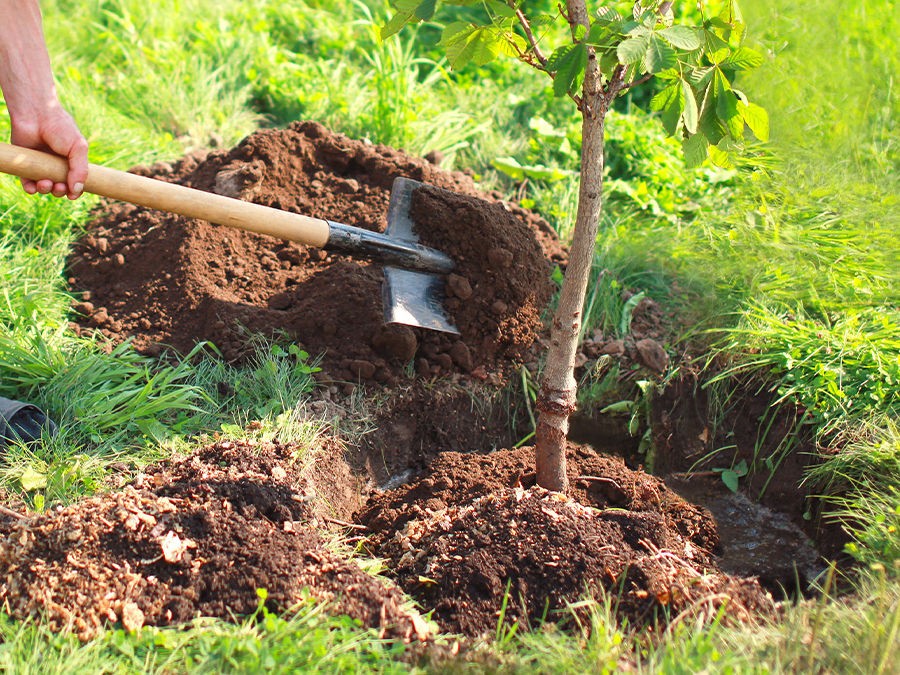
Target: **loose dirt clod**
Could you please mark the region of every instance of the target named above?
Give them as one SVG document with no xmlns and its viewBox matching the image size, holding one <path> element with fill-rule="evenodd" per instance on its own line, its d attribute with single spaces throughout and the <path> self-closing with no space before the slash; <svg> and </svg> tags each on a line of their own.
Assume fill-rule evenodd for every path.
<svg viewBox="0 0 900 675">
<path fill-rule="evenodd" d="M 324 369 L 334 380 L 374 380 L 392 386 L 412 359 L 423 376 L 496 368 L 498 359 L 517 358 L 535 339 L 539 315 L 548 300 L 550 264 L 565 257 L 549 225 L 535 215 L 477 191 L 468 175 L 441 170 L 426 160 L 336 134 L 315 123 L 296 123 L 285 129 L 258 131 L 234 148 L 190 156 L 172 166 L 134 169 L 138 173 L 283 209 L 338 221 L 365 229 L 383 231 L 392 181 L 402 175 L 437 186 L 421 198 L 428 206 L 413 219 L 422 239 L 461 262 L 458 277 L 466 279 L 452 288 L 447 307 L 463 335 L 458 339 L 417 329 L 396 340 L 383 338 L 380 266 L 300 245 L 117 202 L 103 206 L 68 260 L 72 291 L 90 293 L 91 309 L 79 302 L 74 318 L 84 329 L 97 330 L 117 342 L 132 336 L 137 349 L 156 354 L 167 344 L 184 353 L 202 340 L 212 341 L 229 360 L 239 360 L 249 353 L 248 333 L 285 334 L 312 354 L 325 353 Z"/>
</svg>

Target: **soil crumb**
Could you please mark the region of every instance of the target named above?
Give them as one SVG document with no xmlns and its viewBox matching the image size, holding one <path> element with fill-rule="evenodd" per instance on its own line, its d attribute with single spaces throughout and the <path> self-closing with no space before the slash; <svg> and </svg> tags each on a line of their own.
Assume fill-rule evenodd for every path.
<svg viewBox="0 0 900 675">
<path fill-rule="evenodd" d="M 267 590 L 266 607 L 273 612 L 284 612 L 309 598 L 328 602 L 331 613 L 348 615 L 388 636 L 412 641 L 428 637 L 427 624 L 406 609 L 403 594 L 326 549 L 320 533 L 323 525 L 309 505 L 310 498 L 297 488 L 307 478 L 293 460 L 295 448 L 289 444 L 220 441 L 187 458 L 151 466 L 124 489 L 35 516 L 0 525 L 0 601 L 16 619 L 43 616 L 53 630 L 70 629 L 85 640 L 99 633 L 105 625 L 119 623 L 129 631 L 145 625 L 164 626 L 186 622 L 199 615 L 228 619 L 253 613 L 259 606 L 258 588 Z"/>
<path fill-rule="evenodd" d="M 461 338 L 403 326 L 383 326 L 380 265 L 333 255 L 326 251 L 122 203 L 105 203 L 68 259 L 69 286 L 76 295 L 73 318 L 80 330 L 96 330 L 116 343 L 131 338 L 140 352 L 158 353 L 168 346 L 184 354 L 200 341 L 212 341 L 229 361 L 245 359 L 252 347 L 248 334 L 285 335 L 312 354 L 324 354 L 324 371 L 333 380 L 356 382 L 362 380 L 394 385 L 412 363 L 421 377 L 502 369 L 504 359 L 518 358 L 535 339 L 541 313 L 549 299 L 551 267 L 566 258 L 550 226 L 536 215 L 478 191 L 469 175 L 442 170 L 424 159 L 331 132 L 320 124 L 305 121 L 283 129 L 257 131 L 232 149 L 190 155 L 176 163 L 134 168 L 134 173 L 370 230 L 384 231 L 392 181 L 402 175 L 443 189 L 418 190 L 415 227 L 429 244 L 459 259 L 460 271 L 448 278 L 448 311 L 462 333 Z"/>
</svg>

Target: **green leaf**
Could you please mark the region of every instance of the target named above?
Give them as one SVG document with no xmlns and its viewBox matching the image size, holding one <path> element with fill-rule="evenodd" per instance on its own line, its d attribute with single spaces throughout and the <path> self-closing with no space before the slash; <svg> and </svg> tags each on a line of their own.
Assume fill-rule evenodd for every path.
<svg viewBox="0 0 900 675">
<path fill-rule="evenodd" d="M 701 165 L 707 159 L 709 143 L 703 134 L 698 133 L 689 137 L 682 142 L 682 146 L 688 168 L 695 168 Z"/>
<path fill-rule="evenodd" d="M 39 489 L 43 489 L 47 487 L 47 477 L 45 473 L 37 471 L 33 467 L 29 465 L 23 471 L 19 478 L 22 489 L 28 492 Z"/>
<path fill-rule="evenodd" d="M 553 91 L 556 96 L 563 96 L 569 91 L 576 88 L 577 83 L 583 75 L 587 62 L 587 46 L 583 43 L 563 45 L 552 53 L 548 60 L 547 69 L 554 74 Z"/>
<path fill-rule="evenodd" d="M 766 110 L 760 106 L 752 103 L 745 104 L 739 103 L 738 108 L 744 121 L 757 139 L 764 142 L 769 140 L 769 118 Z"/>
<path fill-rule="evenodd" d="M 436 6 L 436 0 L 423 0 L 415 10 L 415 17 L 421 20 L 426 21 L 430 20 L 434 15 Z"/>
<path fill-rule="evenodd" d="M 594 22 L 591 26 L 586 41 L 588 44 L 595 45 L 602 48 L 610 47 L 614 43 L 617 36 L 608 25 L 598 22 Z"/>
<path fill-rule="evenodd" d="M 676 25 L 661 30 L 656 33 L 673 46 L 680 49 L 691 51 L 699 49 L 703 43 L 702 35 L 696 28 L 688 26 Z"/>
<path fill-rule="evenodd" d="M 726 169 L 730 169 L 734 168 L 726 141 L 728 139 L 724 139 L 717 145 L 710 145 L 708 149 L 710 161 L 716 166 Z"/>
<path fill-rule="evenodd" d="M 381 38 L 385 39 L 399 32 L 406 24 L 411 22 L 421 3 L 422 4 L 420 0 L 396 0 L 393 4 L 396 10 L 395 14 L 391 17 L 387 23 L 381 27 L 380 32 Z"/>
<path fill-rule="evenodd" d="M 718 36 L 715 32 L 708 30 L 704 30 L 703 33 L 705 45 L 705 50 L 707 57 L 712 63 L 716 64 L 728 57 L 730 54 L 730 48 L 727 42 Z"/>
<path fill-rule="evenodd" d="M 723 124 L 732 138 L 738 140 L 743 137 L 744 121 L 738 109 L 738 99 L 731 90 L 730 84 L 722 72 L 717 70 L 713 80 L 716 88 L 716 115 Z"/>
<path fill-rule="evenodd" d="M 738 483 L 738 475 L 733 471 L 729 469 L 721 471 L 721 477 L 723 482 L 730 491 L 737 492 L 739 486 Z"/>
<path fill-rule="evenodd" d="M 499 170 L 514 180 L 521 180 L 528 178 L 539 180 L 551 181 L 560 180 L 569 176 L 571 172 L 567 172 L 555 167 L 548 167 L 541 165 L 522 165 L 515 158 L 509 157 L 499 157 L 492 160 L 492 165 Z"/>
<path fill-rule="evenodd" d="M 555 265 L 550 277 L 553 282 L 559 286 L 563 285 L 564 279 L 564 274 L 559 266 L 560 265 Z"/>
<path fill-rule="evenodd" d="M 634 401 L 630 400 L 623 400 L 606 406 L 600 410 L 600 414 L 613 413 L 629 413 L 633 411 L 634 407 Z"/>
<path fill-rule="evenodd" d="M 664 40 L 660 38 L 654 33 L 649 37 L 649 44 L 643 60 L 643 64 L 645 72 L 650 73 L 656 73 L 671 67 L 677 64 L 675 52 L 671 46 Z"/>
<path fill-rule="evenodd" d="M 684 80 L 680 81 L 683 93 L 684 102 L 682 119 L 686 130 L 691 134 L 697 134 L 699 118 L 699 113 L 694 91 L 690 84 Z"/>
<path fill-rule="evenodd" d="M 528 127 L 539 136 L 550 138 L 566 138 L 566 132 L 562 129 L 558 128 L 542 117 L 532 117 L 529 121 Z"/>
<path fill-rule="evenodd" d="M 720 62 L 720 67 L 738 70 L 750 70 L 761 66 L 764 62 L 764 57 L 758 52 L 749 48 L 744 47 L 740 47 Z"/>
<path fill-rule="evenodd" d="M 619 63 L 626 65 L 636 64 L 643 60 L 649 46 L 649 36 L 644 35 L 636 37 L 628 38 L 619 44 L 616 51 Z"/>
<path fill-rule="evenodd" d="M 631 296 L 624 304 L 622 308 L 618 327 L 620 336 L 625 336 L 630 332 L 634 311 L 646 295 L 643 291 Z"/>
<path fill-rule="evenodd" d="M 135 420 L 135 424 L 142 433 L 153 440 L 154 442 L 161 443 L 167 439 L 169 432 L 166 426 L 154 419 L 149 418 Z"/>
<path fill-rule="evenodd" d="M 484 27 L 476 26 L 462 22 L 454 22 L 445 27 L 440 43 L 446 50 L 448 60 L 453 69 L 460 69 L 470 62 L 483 65 L 491 61 L 508 48 L 506 43 L 499 33 L 491 27 Z"/>
<path fill-rule="evenodd" d="M 516 14 L 515 9 L 511 7 L 504 2 L 500 2 L 499 0 L 486 0 L 485 3 L 492 15 L 508 18 L 515 18 Z"/>
<path fill-rule="evenodd" d="M 686 74 L 690 84 L 698 90 L 704 89 L 710 80 L 715 70 L 715 67 L 707 67 L 703 68 L 690 69 Z"/>
<path fill-rule="evenodd" d="M 609 26 L 622 20 L 617 11 L 611 7 L 607 6 L 602 6 L 596 11 L 597 19 L 595 25 L 597 24 Z"/>
<path fill-rule="evenodd" d="M 650 103 L 651 109 L 661 112 L 660 118 L 665 129 L 668 135 L 674 136 L 677 130 L 685 104 L 683 90 L 678 81 L 661 90 L 652 98 Z"/>
<path fill-rule="evenodd" d="M 727 132 L 721 122 L 716 115 L 717 99 L 717 88 L 712 78 L 707 84 L 700 109 L 698 125 L 698 134 L 702 134 L 706 138 L 708 143 L 714 144 L 718 143 Z"/>
</svg>

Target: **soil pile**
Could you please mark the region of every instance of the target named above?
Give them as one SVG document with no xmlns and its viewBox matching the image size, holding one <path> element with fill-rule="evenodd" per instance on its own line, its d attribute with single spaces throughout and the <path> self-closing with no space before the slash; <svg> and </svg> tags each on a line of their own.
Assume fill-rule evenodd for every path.
<svg viewBox="0 0 900 675">
<path fill-rule="evenodd" d="M 495 368 L 499 360 L 519 357 L 535 339 L 540 314 L 549 299 L 551 263 L 565 260 L 550 226 L 535 215 L 479 192 L 466 174 L 444 171 L 425 160 L 336 134 L 315 123 L 295 123 L 286 129 L 255 132 L 234 148 L 187 157 L 174 165 L 162 163 L 135 172 L 176 183 L 371 230 L 384 231 L 392 181 L 402 175 L 443 188 L 417 192 L 414 222 L 421 239 L 459 261 L 459 271 L 448 279 L 448 312 L 462 333 L 461 339 L 408 327 L 382 326 L 380 266 L 332 255 L 326 251 L 126 204 L 108 204 L 98 214 L 69 258 L 70 287 L 83 296 L 75 308 L 80 327 L 99 331 L 116 342 L 133 337 L 136 348 L 152 354 L 169 345 L 184 353 L 204 339 L 213 342 L 229 360 L 239 360 L 249 354 L 248 333 L 284 334 L 313 354 L 325 353 L 324 369 L 334 380 L 373 380 L 392 385 L 412 360 L 422 376 Z"/>
<path fill-rule="evenodd" d="M 532 449 L 505 450 L 482 456 L 446 453 L 438 457 L 423 478 L 375 497 L 359 519 L 377 533 L 371 538 L 375 553 L 390 560 L 391 575 L 434 616 L 443 629 L 477 635 L 496 630 L 505 593 L 510 593 L 504 621 L 535 625 L 545 616 L 551 620 L 569 617 L 567 606 L 582 599 L 585 593 L 612 595 L 617 614 L 634 626 L 659 623 L 685 612 L 714 616 L 721 608 L 730 616 L 742 618 L 774 612 L 774 602 L 755 580 L 728 576 L 717 569 L 714 556 L 719 540 L 710 514 L 686 502 L 651 475 L 627 469 L 620 460 L 597 455 L 588 447 L 569 447 L 570 477 L 576 486 L 570 498 L 529 486 Z"/>
<path fill-rule="evenodd" d="M 636 627 L 694 615 L 744 617 L 774 612 L 774 602 L 756 580 L 726 575 L 718 566 L 719 533 L 710 512 L 684 500 L 658 479 L 583 445 L 568 447 L 570 493 L 564 497 L 535 487 L 532 448 L 472 454 L 510 445 L 519 437 L 517 414 L 498 388 L 504 371 L 516 360 L 528 360 L 550 295 L 549 269 L 566 259 L 548 225 L 533 214 L 478 192 L 470 178 L 385 147 L 349 139 L 314 123 L 299 123 L 282 130 L 259 131 L 234 148 L 136 170 L 159 179 L 383 232 L 393 178 L 403 175 L 430 184 L 414 193 L 410 212 L 423 243 L 450 253 L 458 267 L 446 280 L 446 308 L 461 337 L 382 324 L 380 266 L 338 257 L 321 250 L 124 204 L 105 205 L 69 258 L 71 288 L 84 294 L 75 308 L 81 326 L 153 354 L 168 346 L 187 353 L 198 341 L 211 340 L 230 361 L 244 359 L 252 350 L 249 334 L 284 335 L 313 354 L 324 354 L 324 368 L 331 380 L 375 381 L 393 389 L 375 412 L 377 431 L 365 434 L 346 460 L 337 441 L 327 459 L 297 468 L 290 446 L 217 442 L 185 460 L 154 467 L 122 490 L 50 513 L 0 525 L 0 598 L 17 618 L 44 613 L 55 627 L 71 626 L 89 636 L 110 620 L 131 627 L 180 623 L 200 614 L 225 617 L 250 613 L 258 606 L 257 588 L 266 588 L 269 609 L 282 612 L 308 594 L 390 636 L 424 639 L 427 632 L 419 619 L 403 609 L 403 595 L 325 549 L 319 532 L 329 513 L 355 522 L 373 554 L 389 559 L 390 574 L 447 630 L 474 635 L 495 631 L 507 591 L 506 621 L 530 625 L 563 618 L 585 592 L 612 597 L 619 617 Z M 579 364 L 607 355 L 642 369 L 662 373 L 670 358 L 662 346 L 667 316 L 646 297 L 635 307 L 630 335 L 620 340 L 597 333 L 583 343 Z M 621 453 L 624 441 L 604 435 L 603 446 Z M 365 500 L 368 481 L 390 486 Z M 692 438 L 707 439 L 707 431 L 691 427 Z M 420 380 L 404 380 L 412 366 Z"/>
<path fill-rule="evenodd" d="M 267 589 L 266 607 L 281 613 L 308 597 L 331 602 L 330 611 L 355 618 L 387 635 L 409 640 L 428 636 L 424 623 L 404 609 L 404 596 L 325 548 L 310 497 L 297 489 L 308 477 L 293 464 L 294 447 L 270 444 L 219 442 L 184 460 L 153 466 L 124 489 L 39 516 L 5 523 L 0 527 L 0 600 L 15 618 L 44 615 L 53 629 L 71 628 L 84 639 L 97 634 L 106 622 L 118 622 L 131 631 L 145 625 L 164 626 L 188 621 L 198 615 L 226 618 L 253 613 L 260 602 L 256 589 Z"/>
</svg>

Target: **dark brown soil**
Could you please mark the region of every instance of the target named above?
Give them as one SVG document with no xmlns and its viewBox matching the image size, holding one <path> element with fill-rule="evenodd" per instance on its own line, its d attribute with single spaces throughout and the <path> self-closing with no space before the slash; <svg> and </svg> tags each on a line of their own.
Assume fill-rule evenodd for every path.
<svg viewBox="0 0 900 675">
<path fill-rule="evenodd" d="M 774 613 L 775 603 L 754 579 L 730 577 L 717 569 L 714 554 L 718 546 L 715 523 L 709 514 L 683 500 L 653 476 L 627 469 L 621 460 L 598 455 L 588 447 L 569 446 L 570 474 L 574 487 L 569 497 L 533 488 L 532 449 L 502 450 L 485 456 L 442 453 L 421 479 L 374 497 L 359 519 L 376 533 L 370 538 L 376 554 L 389 560 L 390 575 L 433 614 L 443 629 L 478 635 L 496 630 L 505 593 L 510 594 L 505 620 L 532 626 L 544 619 L 572 618 L 566 608 L 589 594 L 599 599 L 606 593 L 614 599 L 617 615 L 634 627 L 666 620 L 686 611 L 711 616 L 721 609 L 728 615 L 744 618 Z"/>
<path fill-rule="evenodd" d="M 325 353 L 324 369 L 331 378 L 347 381 L 374 380 L 392 385 L 412 361 L 421 376 L 490 371 L 523 354 L 540 330 L 539 317 L 549 298 L 551 263 L 565 258 L 549 224 L 531 213 L 478 192 L 468 175 L 441 170 L 423 159 L 335 134 L 315 123 L 297 123 L 286 129 L 258 131 L 230 150 L 188 157 L 174 165 L 160 164 L 134 171 L 160 179 L 371 230 L 384 231 L 392 179 L 401 175 L 439 186 L 415 193 L 414 224 L 422 240 L 454 257 L 459 269 L 447 279 L 447 311 L 462 333 L 460 339 L 421 329 L 382 326 L 381 267 L 364 261 L 347 259 L 301 245 L 121 203 L 104 205 L 69 258 L 70 287 L 84 299 L 73 306 L 81 329 L 96 329 L 116 342 L 133 337 L 136 348 L 154 354 L 168 344 L 184 354 L 202 340 L 213 342 L 228 360 L 241 360 L 251 348 L 248 334 L 280 335 L 301 344 L 311 354 Z"/>
<path fill-rule="evenodd" d="M 123 204 L 104 205 L 68 259 L 77 330 L 97 330 L 114 342 L 131 339 L 142 352 L 188 351 L 201 341 L 212 341 L 229 361 L 247 357 L 254 333 L 284 337 L 320 355 L 329 379 L 383 385 L 359 426 L 372 425 L 353 446 L 324 438 L 318 453 L 297 463 L 294 445 L 213 442 L 189 458 L 158 464 L 116 491 L 38 516 L 9 517 L 0 524 L 0 600 L 16 618 L 45 615 L 55 629 L 69 627 L 88 638 L 109 621 L 128 627 L 182 623 L 199 614 L 228 618 L 254 612 L 263 587 L 272 611 L 287 611 L 307 594 L 391 637 L 427 641 L 427 627 L 405 608 L 402 592 L 324 547 L 321 531 L 328 527 L 343 528 L 388 562 L 390 576 L 446 629 L 476 635 L 496 630 L 507 591 L 506 621 L 530 625 L 571 616 L 566 607 L 588 595 L 613 597 L 616 614 L 632 628 L 695 617 L 746 618 L 775 612 L 773 600 L 754 578 L 724 573 L 718 554 L 732 550 L 709 510 L 691 503 L 641 468 L 631 436 L 605 428 L 594 445 L 627 456 L 630 463 L 574 443 L 569 446 L 570 494 L 553 495 L 534 486 L 532 448 L 509 449 L 524 435 L 523 412 L 506 377 L 521 360 L 536 371 L 534 348 L 550 293 L 550 267 L 566 257 L 547 223 L 530 213 L 478 192 L 469 176 L 441 170 L 427 161 L 335 134 L 315 123 L 298 123 L 286 129 L 256 132 L 234 148 L 135 170 L 145 175 L 373 230 L 383 230 L 392 180 L 401 174 L 431 184 L 414 194 L 412 213 L 422 242 L 450 253 L 458 267 L 446 280 L 446 309 L 462 333 L 458 337 L 382 324 L 379 266 L 290 243 Z M 585 340 L 577 361 L 586 369 L 601 356 L 621 360 L 623 382 L 665 371 L 666 315 L 647 298 L 637 307 L 630 336 L 620 340 L 596 334 Z M 706 417 L 692 417 L 702 401 L 686 388 L 667 392 L 653 408 L 658 468 L 678 472 L 713 440 Z M 332 385 L 317 390 L 315 414 L 346 403 Z M 596 411 L 587 410 L 584 433 L 591 436 Z"/>
<path fill-rule="evenodd" d="M 309 506 L 309 497 L 300 487 L 308 478 L 293 461 L 294 447 L 282 445 L 222 442 L 210 445 L 187 459 L 153 466 L 124 489 L 45 514 L 2 523 L 0 546 L 0 601 L 15 618 L 45 616 L 53 629 L 71 629 L 85 639 L 94 635 L 108 622 L 118 622 L 131 631 L 146 625 L 164 626 L 188 621 L 199 615 L 227 618 L 254 613 L 259 604 L 258 589 L 267 590 L 266 606 L 272 611 L 284 612 L 309 597 L 330 602 L 331 611 L 350 616 L 391 636 L 423 640 L 428 633 L 423 621 L 406 611 L 402 594 L 360 569 L 356 564 L 327 550 L 319 533 L 323 524 Z"/>
</svg>

